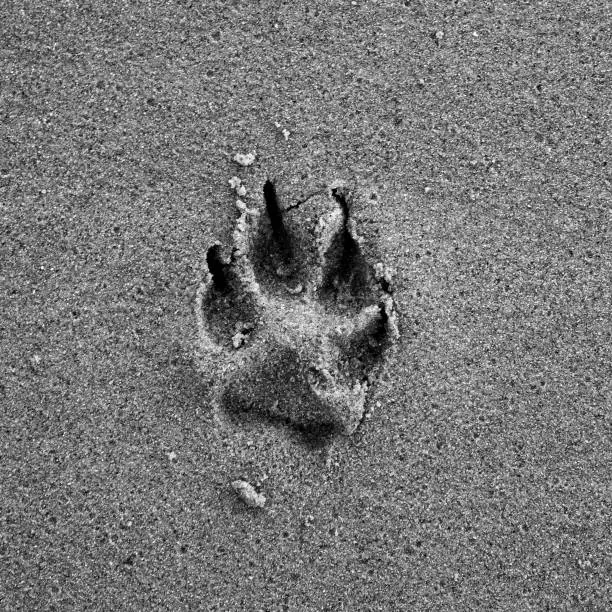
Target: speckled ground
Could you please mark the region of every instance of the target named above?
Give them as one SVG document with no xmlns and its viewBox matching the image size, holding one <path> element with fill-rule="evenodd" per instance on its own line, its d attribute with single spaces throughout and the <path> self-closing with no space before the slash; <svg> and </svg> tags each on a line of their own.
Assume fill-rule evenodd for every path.
<svg viewBox="0 0 612 612">
<path fill-rule="evenodd" d="M 0 608 L 4 610 L 609 610 L 612 593 L 612 299 L 611 80 L 611 8 L 587 2 L 344 1 L 318 2 L 14 1 L 0 5 L 0 486 Z M 358 211 L 360 231 L 398 271 L 396 294 L 404 334 L 384 376 L 371 391 L 372 413 L 361 435 L 327 450 L 264 421 L 239 422 L 231 440 L 213 435 L 207 386 L 190 358 L 196 332 L 193 305 L 207 247 L 217 239 L 228 244 L 236 213 L 228 179 L 235 174 L 254 192 L 268 175 L 276 180 L 282 204 L 338 179 L 376 191 L 378 205 Z M 238 499 L 230 482 L 242 479 L 254 484 L 267 498 L 265 508 L 249 508 Z M 230 157 L 257 150 L 255 166 L 240 169 Z"/>
</svg>

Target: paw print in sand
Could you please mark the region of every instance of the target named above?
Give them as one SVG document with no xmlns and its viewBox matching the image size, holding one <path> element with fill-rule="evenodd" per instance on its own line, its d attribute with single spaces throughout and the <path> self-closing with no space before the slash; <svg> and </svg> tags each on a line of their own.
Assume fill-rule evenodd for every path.
<svg viewBox="0 0 612 612">
<path fill-rule="evenodd" d="M 249 209 L 239 200 L 240 213 L 234 232 L 231 250 L 217 243 L 209 248 L 206 257 L 208 273 L 198 292 L 197 307 L 200 351 L 206 364 L 214 363 L 212 401 L 217 424 L 222 427 L 227 418 L 244 417 L 246 413 L 283 423 L 302 431 L 352 435 L 364 418 L 366 394 L 387 350 L 399 336 L 396 313 L 390 289 L 390 275 L 382 264 L 369 265 L 362 254 L 361 241 L 351 215 L 352 194 L 346 186 L 337 184 L 305 200 L 280 209 L 273 182 L 266 181 L 263 191 L 264 210 Z"/>
</svg>

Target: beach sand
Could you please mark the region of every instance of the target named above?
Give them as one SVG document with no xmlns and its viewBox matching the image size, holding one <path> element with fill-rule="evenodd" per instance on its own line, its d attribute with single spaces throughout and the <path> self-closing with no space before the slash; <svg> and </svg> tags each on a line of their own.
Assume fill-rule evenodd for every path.
<svg viewBox="0 0 612 612">
<path fill-rule="evenodd" d="M 612 602 L 612 259 L 610 9 L 587 2 L 538 3 L 397 1 L 267 2 L 65 2 L 5 2 L 0 9 L 1 127 L 0 151 L 1 289 L 0 378 L 0 610 L 606 610 Z M 283 209 L 339 180 L 364 197 L 351 213 L 363 239 L 363 257 L 395 268 L 393 291 L 401 334 L 367 393 L 365 419 L 355 435 L 310 436 L 281 421 L 243 413 L 216 420 L 211 394 L 218 361 L 199 357 L 196 297 L 207 272 L 206 253 L 215 242 L 230 246 L 237 217 L 232 177 L 241 178 L 246 206 L 261 207 L 264 181 L 273 180 Z M 253 165 L 239 165 L 233 155 L 256 153 Z"/>
</svg>

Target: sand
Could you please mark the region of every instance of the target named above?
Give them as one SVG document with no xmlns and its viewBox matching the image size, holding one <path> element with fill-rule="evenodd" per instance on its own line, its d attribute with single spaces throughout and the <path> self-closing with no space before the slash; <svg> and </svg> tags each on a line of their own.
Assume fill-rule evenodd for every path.
<svg viewBox="0 0 612 612">
<path fill-rule="evenodd" d="M 345 2 L 307 3 L 71 2 L 5 2 L 0 9 L 1 130 L 0 151 L 1 281 L 0 440 L 0 610 L 606 610 L 612 598 L 612 409 L 612 203 L 610 169 L 610 9 L 590 3 Z M 235 199 L 261 210 L 265 181 L 273 181 L 283 211 L 340 182 L 361 196 L 351 211 L 365 262 L 395 268 L 392 293 L 401 333 L 366 392 L 359 428 L 311 436 L 286 410 L 276 419 L 252 409 L 215 418 L 213 391 L 221 357 L 203 372 L 196 313 L 197 294 L 208 274 L 207 251 L 215 243 L 228 247 L 240 212 Z M 242 500 L 231 483 L 251 484 L 253 507 Z M 227 183 L 235 175 L 247 191 L 242 197 Z M 248 344 L 249 326 L 237 330 Z M 235 161 L 254 152 L 254 163 Z"/>
</svg>

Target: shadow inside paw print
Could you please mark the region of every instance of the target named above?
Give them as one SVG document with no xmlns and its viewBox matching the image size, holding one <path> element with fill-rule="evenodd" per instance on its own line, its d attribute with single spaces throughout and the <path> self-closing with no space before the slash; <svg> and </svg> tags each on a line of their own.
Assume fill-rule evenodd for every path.
<svg viewBox="0 0 612 612">
<path fill-rule="evenodd" d="M 263 210 L 242 207 L 234 232 L 231 250 L 216 243 L 209 248 L 206 257 L 208 273 L 198 292 L 197 308 L 200 348 L 207 364 L 214 363 L 213 404 L 219 426 L 228 421 L 261 418 L 286 425 L 310 435 L 314 432 L 352 435 L 364 417 L 366 394 L 386 351 L 399 336 L 396 312 L 390 290 L 390 275 L 382 264 L 370 265 L 362 255 L 361 240 L 351 216 L 352 192 L 344 185 L 332 185 L 326 191 L 282 209 L 279 204 L 273 183 L 267 180 L 263 189 Z"/>
</svg>

